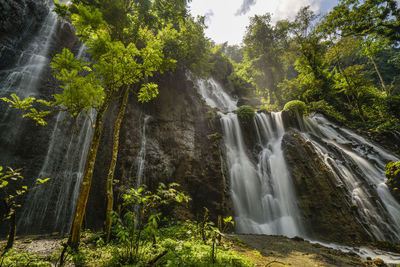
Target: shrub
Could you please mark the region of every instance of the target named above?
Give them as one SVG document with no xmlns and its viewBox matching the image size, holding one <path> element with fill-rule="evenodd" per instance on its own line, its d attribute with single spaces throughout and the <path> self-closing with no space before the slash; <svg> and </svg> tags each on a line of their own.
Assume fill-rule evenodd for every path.
<svg viewBox="0 0 400 267">
<path fill-rule="evenodd" d="M 255 115 L 255 111 L 253 107 L 246 105 L 244 105 L 240 107 L 234 112 L 238 115 L 239 119 L 241 122 L 246 124 L 254 119 Z"/>
<path fill-rule="evenodd" d="M 302 115 L 306 115 L 307 113 L 307 107 L 305 103 L 299 100 L 294 100 L 287 102 L 284 107 L 284 110 L 288 112 L 291 116 L 293 116 L 297 114 Z"/>
<path fill-rule="evenodd" d="M 321 101 L 313 102 L 309 103 L 309 111 L 311 112 L 320 113 L 327 116 L 329 118 L 334 119 L 339 122 L 343 122 L 347 119 L 345 117 L 332 106 L 328 104 L 325 100 L 319 100 Z"/>
</svg>

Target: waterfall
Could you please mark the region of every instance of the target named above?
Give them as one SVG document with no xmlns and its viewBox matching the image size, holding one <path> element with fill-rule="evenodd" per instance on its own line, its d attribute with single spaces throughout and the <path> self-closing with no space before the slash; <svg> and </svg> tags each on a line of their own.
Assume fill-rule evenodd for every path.
<svg viewBox="0 0 400 267">
<path fill-rule="evenodd" d="M 340 127 L 329 121 L 320 115 L 315 115 L 304 119 L 304 128 L 301 134 L 312 143 L 320 157 L 335 175 L 338 183 L 344 186 L 350 197 L 351 202 L 357 209 L 358 214 L 370 234 L 378 240 L 400 241 L 400 204 L 393 198 L 386 185 L 385 169 L 384 165 L 389 161 L 398 161 L 399 159 L 363 138 L 363 137 L 347 129 Z"/>
<path fill-rule="evenodd" d="M 29 193 L 25 202 L 19 224 L 21 232 L 47 232 L 51 229 L 56 232 L 67 233 L 72 222 L 79 193 L 87 158 L 87 156 L 93 133 L 93 127 L 92 122 L 96 114 L 91 110 L 88 115 L 78 117 L 76 121 L 78 132 L 70 132 L 65 130 L 70 126 L 74 127 L 67 119 L 65 113 L 59 113 L 51 136 L 48 151 L 43 165 L 38 176 L 40 179 L 51 178 L 48 182 Z"/>
<path fill-rule="evenodd" d="M 144 174 L 145 165 L 146 159 L 146 146 L 147 142 L 146 133 L 147 124 L 151 118 L 149 115 L 145 115 L 144 117 L 141 135 L 140 149 L 136 160 L 136 165 L 137 169 L 136 176 L 136 188 L 138 188 L 141 186 L 146 184 L 146 180 Z"/>
<path fill-rule="evenodd" d="M 209 106 L 216 108 L 224 112 L 231 112 L 237 109 L 237 101 L 233 98 L 227 93 L 225 91 L 221 84 L 216 81 L 212 78 L 206 80 L 198 78 L 191 78 L 192 74 L 187 74 L 188 78 L 193 80 L 195 85 L 197 88 L 199 93 Z"/>
<path fill-rule="evenodd" d="M 254 121 L 255 129 L 255 136 L 260 151 L 257 156 L 246 145 L 238 118 L 235 113 L 220 113 L 225 149 L 225 155 L 230 183 L 231 194 L 237 231 L 243 233 L 276 234 L 290 236 L 306 236 L 306 228 L 302 223 L 301 217 L 288 167 L 285 160 L 281 146 L 282 139 L 285 133 L 281 113 L 273 113 L 269 114 L 256 113 Z M 321 115 L 315 115 L 304 119 L 299 118 L 300 134 L 313 145 L 317 154 L 325 163 L 334 175 L 338 185 L 344 187 L 350 202 L 357 211 L 357 216 L 371 236 L 378 240 L 386 240 L 398 242 L 400 238 L 400 205 L 390 193 L 385 183 L 384 165 L 389 161 L 398 161 L 399 159 L 350 130 L 340 127 L 330 122 Z M 194 83 L 199 93 L 205 100 L 208 105 L 223 112 L 231 112 L 237 108 L 237 102 L 225 92 L 222 86 L 212 79 L 208 80 L 196 79 Z"/>
<path fill-rule="evenodd" d="M 64 233 L 69 230 L 81 184 L 89 146 L 92 138 L 92 121 L 95 115 L 94 111 L 90 111 L 88 116 L 81 116 L 73 122 L 69 121 L 66 113 L 58 113 L 54 121 L 48 123 L 48 127 L 54 126 L 49 134 L 47 152 L 42 163 L 38 174 L 30 174 L 36 178 L 51 178 L 47 183 L 29 192 L 26 197 L 18 224 L 18 230 L 23 233 L 44 232 L 55 231 Z M 14 66 L 8 70 L 2 71 L 2 81 L 0 85 L 0 96 L 8 97 L 13 92 L 22 99 L 26 97 L 41 95 L 39 90 L 44 83 L 41 77 L 44 70 L 49 68 L 51 60 L 48 56 L 50 48 L 54 40 L 57 27 L 57 15 L 50 10 L 40 28 L 28 45 L 19 55 Z M 13 160 L 13 152 L 20 142 L 22 135 L 27 133 L 22 127 L 27 124 L 16 111 L 7 107 L 0 117 L 0 130 L 1 158 L 7 163 Z M 85 53 L 85 47 L 81 46 L 76 57 L 83 57 Z"/>
<path fill-rule="evenodd" d="M 284 131 L 281 113 L 272 113 L 270 118 L 263 114 L 256 114 L 255 121 L 259 145 L 262 149 L 255 161 L 251 159 L 250 154 L 245 145 L 238 117 L 235 113 L 221 114 L 221 120 L 227 165 L 230 181 L 231 197 L 234 210 L 234 218 L 237 232 L 246 233 L 273 234 L 291 236 L 304 235 L 293 187 L 281 147 L 281 143 Z M 237 108 L 237 100 L 229 96 L 220 84 L 213 79 L 205 80 L 195 78 L 194 82 L 200 94 L 209 106 L 225 112 L 231 112 Z"/>
<path fill-rule="evenodd" d="M 19 223 L 20 232 L 36 232 L 47 231 L 50 229 L 55 232 L 67 233 L 73 220 L 76 204 L 79 194 L 89 149 L 93 134 L 93 124 L 96 114 L 95 110 L 91 110 L 86 114 L 82 114 L 74 121 L 69 120 L 68 115 L 64 112 L 59 112 L 51 134 L 48 149 L 45 159 L 38 176 L 40 179 L 51 178 L 48 182 L 28 194 Z M 77 58 L 84 58 L 86 49 L 82 44 L 77 54 Z"/>
<path fill-rule="evenodd" d="M 227 162 L 231 184 L 231 193 L 234 210 L 234 214 L 237 232 L 248 233 L 283 235 L 291 237 L 298 235 L 304 235 L 295 197 L 294 191 L 281 147 L 281 143 L 284 131 L 281 113 L 272 113 L 270 118 L 263 114 L 256 114 L 255 121 L 257 128 L 257 135 L 259 138 L 259 145 L 263 148 L 258 156 L 257 162 L 253 164 L 248 155 L 244 143 L 238 119 L 236 114 L 230 113 L 221 117 L 223 131 Z"/>
<path fill-rule="evenodd" d="M 38 32 L 23 51 L 18 51 L 16 63 L 10 69 L 4 70 L 0 73 L 1 80 L 0 85 L 0 97 L 10 97 L 10 94 L 14 93 L 22 99 L 29 96 L 35 96 L 38 92 L 37 90 L 40 83 L 41 74 L 45 67 L 49 66 L 50 60 L 47 56 L 49 51 L 50 46 L 54 38 L 54 35 L 57 24 L 57 15 L 53 12 L 49 12 L 47 16 L 44 20 Z M 6 148 L 13 147 L 18 143 L 18 139 L 21 133 L 22 117 L 13 109 L 11 109 L 3 103 L 0 112 L 0 145 Z M 6 153 L 5 149 L 0 154 Z M 4 156 L 8 158 L 11 156 Z"/>
</svg>

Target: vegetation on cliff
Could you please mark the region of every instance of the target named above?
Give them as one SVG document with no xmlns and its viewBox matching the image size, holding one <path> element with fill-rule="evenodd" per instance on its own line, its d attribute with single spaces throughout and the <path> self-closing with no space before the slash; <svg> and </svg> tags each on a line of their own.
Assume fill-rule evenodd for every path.
<svg viewBox="0 0 400 267">
<path fill-rule="evenodd" d="M 396 162 L 390 162 L 385 165 L 386 170 L 385 174 L 388 180 L 387 179 L 386 183 L 395 198 L 399 201 L 400 201 L 400 161 Z"/>
</svg>

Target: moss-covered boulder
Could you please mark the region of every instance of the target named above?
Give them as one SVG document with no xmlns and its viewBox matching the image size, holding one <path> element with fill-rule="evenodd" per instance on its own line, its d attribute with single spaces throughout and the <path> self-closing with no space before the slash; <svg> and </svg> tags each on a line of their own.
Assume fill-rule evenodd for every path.
<svg viewBox="0 0 400 267">
<path fill-rule="evenodd" d="M 306 115 L 307 113 L 307 108 L 306 104 L 302 101 L 298 100 L 293 100 L 288 102 L 287 102 L 284 107 L 284 110 L 288 112 L 291 116 L 302 115 Z"/>
<path fill-rule="evenodd" d="M 400 201 L 400 161 L 396 162 L 390 162 L 385 165 L 386 170 L 385 174 L 388 179 L 386 183 L 388 185 L 389 189 L 392 193 L 393 196 L 399 201 Z"/>
<path fill-rule="evenodd" d="M 244 106 L 240 106 L 235 112 L 238 116 L 240 122 L 243 124 L 247 125 L 253 122 L 255 115 L 255 109 L 250 106 L 246 105 L 242 105 Z"/>
</svg>

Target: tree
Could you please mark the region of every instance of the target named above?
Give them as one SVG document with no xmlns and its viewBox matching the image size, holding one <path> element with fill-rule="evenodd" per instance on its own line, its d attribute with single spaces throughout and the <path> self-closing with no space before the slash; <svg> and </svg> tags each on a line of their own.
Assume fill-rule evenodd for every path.
<svg viewBox="0 0 400 267">
<path fill-rule="evenodd" d="M 279 85 L 285 95 L 291 97 L 285 100 L 293 100 L 294 97 L 307 103 L 324 99 L 329 102 L 333 102 L 332 89 L 333 82 L 331 72 L 330 74 L 329 66 L 325 60 L 325 55 L 327 48 L 327 43 L 323 40 L 323 36 L 315 29 L 315 21 L 318 17 L 307 7 L 303 7 L 298 13 L 290 28 L 290 32 L 293 36 L 291 49 L 296 50 L 296 58 L 294 64 L 295 69 L 299 75 L 294 79 L 290 80 L 286 80 Z"/>
<path fill-rule="evenodd" d="M 278 84 L 283 78 L 284 72 L 284 68 L 282 60 L 280 56 L 283 50 L 280 44 L 281 40 L 286 38 L 287 31 L 282 31 L 282 28 L 272 26 L 271 21 L 271 15 L 268 13 L 261 16 L 256 15 L 250 19 L 250 25 L 247 27 L 245 36 L 243 40 L 244 45 L 244 60 L 250 62 L 255 72 L 253 76 L 258 92 L 266 95 L 270 103 L 281 102 L 280 95 L 278 92 Z"/>
<path fill-rule="evenodd" d="M 356 35 L 360 36 L 373 35 L 379 35 L 384 36 L 395 42 L 400 41 L 400 11 L 396 0 L 340 0 L 338 5 L 334 7 L 332 11 L 327 14 L 322 25 L 324 32 L 330 32 L 340 31 L 343 36 Z"/>
<path fill-rule="evenodd" d="M 381 84 L 382 90 L 387 94 L 385 95 L 390 95 L 390 91 L 385 84 L 385 83 L 380 72 L 375 59 L 379 52 L 383 50 L 388 48 L 389 41 L 388 39 L 381 36 L 378 36 L 368 35 L 360 42 L 361 50 L 361 54 L 369 58 L 374 67 L 375 70 L 379 78 L 379 80 Z"/>
<path fill-rule="evenodd" d="M 164 58 L 162 37 L 168 35 L 168 31 L 172 31 L 171 26 L 167 26 L 163 29 L 152 30 L 147 27 L 135 27 L 133 19 L 128 21 L 133 24 L 126 25 L 119 20 L 110 25 L 104 20 L 101 10 L 92 6 L 85 6 L 80 3 L 70 7 L 70 17 L 78 35 L 87 47 L 92 56 L 94 63 L 84 62 L 74 58 L 72 53 L 66 49 L 54 58 L 52 65 L 57 79 L 63 82 L 63 92 L 55 97 L 58 105 L 65 105 L 70 113 L 74 115 L 93 106 L 97 111 L 96 121 L 94 127 L 94 134 L 89 151 L 84 173 L 81 191 L 79 195 L 75 214 L 68 243 L 72 248 L 77 249 L 79 242 L 81 227 L 90 190 L 96 156 L 102 132 L 102 119 L 113 97 L 119 90 L 124 89 L 124 97 L 121 108 L 121 112 L 116 121 L 116 128 L 113 149 L 113 154 L 110 166 L 109 179 L 113 176 L 118 148 L 118 140 L 119 130 L 129 95 L 129 89 L 137 89 L 136 93 L 139 101 L 146 102 L 157 96 L 159 87 L 154 83 L 146 81 L 162 67 L 170 66 L 176 62 L 169 58 Z M 127 34 L 121 35 L 120 27 L 131 26 L 136 29 L 132 37 Z M 124 14 L 128 15 L 136 10 L 128 3 Z M 118 38 L 129 40 L 135 39 L 137 44 L 130 42 L 126 44 Z M 107 185 L 111 185 L 108 180 Z"/>
</svg>

